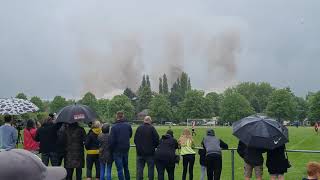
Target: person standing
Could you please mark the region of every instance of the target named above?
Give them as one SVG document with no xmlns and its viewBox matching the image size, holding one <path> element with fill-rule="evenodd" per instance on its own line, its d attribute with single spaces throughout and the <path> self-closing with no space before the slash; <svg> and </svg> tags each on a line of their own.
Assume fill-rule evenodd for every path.
<svg viewBox="0 0 320 180">
<path fill-rule="evenodd" d="M 104 124 L 102 127 L 102 134 L 99 135 L 98 138 L 100 146 L 99 150 L 100 156 L 99 154 L 100 166 L 100 180 L 105 180 L 105 176 L 106 176 L 106 180 L 111 180 L 112 166 L 113 159 L 112 158 L 112 154 L 110 146 L 110 134 L 109 136 L 110 129 L 110 125 L 108 124 Z"/>
<path fill-rule="evenodd" d="M 53 123 L 54 118 L 49 115 L 49 116 L 44 122 L 41 127 L 37 130 L 35 137 L 35 140 L 40 143 L 40 147 L 39 151 L 41 154 L 41 158 L 43 162 L 47 167 L 51 161 L 51 166 L 59 166 L 59 160 L 58 155 L 56 150 L 57 146 L 56 147 L 57 137 L 57 132 L 59 128 L 56 124 Z"/>
<path fill-rule="evenodd" d="M 246 146 L 243 142 L 239 141 L 238 147 L 237 150 L 238 154 L 244 159 L 244 170 L 245 180 L 250 180 L 252 176 L 252 172 L 254 168 L 255 172 L 256 178 L 258 180 L 262 180 L 263 170 L 263 160 L 264 162 L 263 155 L 262 155 L 265 151 L 264 149 L 260 149 L 249 147 Z"/>
<path fill-rule="evenodd" d="M 118 179 L 121 180 L 130 180 L 130 174 L 128 166 L 128 155 L 130 147 L 130 139 L 132 136 L 132 127 L 126 121 L 123 112 L 119 111 L 116 115 L 116 119 L 117 119 L 115 123 L 112 127 L 111 129 L 110 140 L 111 147 L 113 154 L 113 158 L 117 169 L 118 175 Z"/>
<path fill-rule="evenodd" d="M 158 148 L 156 149 L 155 156 L 155 161 L 158 174 L 158 180 L 164 180 L 164 174 L 166 169 L 168 176 L 168 180 L 174 180 L 174 177 L 175 163 L 177 163 L 176 155 L 175 152 L 177 148 L 178 150 L 178 143 L 176 139 L 174 139 L 173 132 L 172 130 L 168 130 L 166 134 L 162 136 Z"/>
<path fill-rule="evenodd" d="M 82 178 L 82 168 L 84 168 L 84 142 L 86 135 L 84 128 L 80 127 L 77 123 L 73 123 L 68 125 L 65 129 L 66 141 L 66 153 L 64 159 L 64 167 L 66 168 L 67 172 L 67 180 L 72 180 L 74 169 L 76 169 L 76 178 L 77 180 L 81 180 Z"/>
<path fill-rule="evenodd" d="M 228 149 L 228 145 L 224 142 L 216 137 L 213 129 L 209 129 L 207 132 L 207 136 L 203 138 L 202 144 L 206 151 L 207 174 L 208 180 L 220 180 L 220 178 L 222 170 L 222 154 L 221 149 Z"/>
<path fill-rule="evenodd" d="M 188 172 L 188 165 L 189 167 L 189 179 L 192 180 L 193 180 L 193 169 L 195 160 L 195 156 L 196 152 L 193 150 L 194 144 L 191 133 L 190 132 L 188 128 L 184 129 L 183 133 L 179 139 L 179 142 L 178 140 L 181 149 L 180 152 L 181 157 L 182 155 L 183 161 L 183 173 L 182 180 L 186 180 L 187 170 Z"/>
<path fill-rule="evenodd" d="M 154 155 L 156 147 L 159 145 L 159 136 L 156 130 L 151 124 L 152 124 L 152 120 L 150 116 L 146 116 L 144 119 L 144 124 L 143 124 L 137 128 L 134 139 L 134 142 L 136 146 L 137 154 L 137 159 L 136 163 L 137 167 L 137 172 L 136 179 L 139 180 L 143 180 L 143 173 L 145 164 L 147 163 L 148 167 L 148 176 L 149 180 L 153 180 L 154 178 Z"/>
<path fill-rule="evenodd" d="M 201 176 L 200 180 L 205 180 L 206 170 L 206 164 L 205 160 L 206 156 L 206 150 L 204 149 L 199 149 L 198 153 L 200 156 L 199 161 L 201 168 Z"/>
<path fill-rule="evenodd" d="M 0 127 L 0 149 L 9 150 L 14 149 L 16 146 L 18 135 L 18 133 L 16 129 L 11 125 L 12 119 L 12 117 L 8 115 L 7 114 L 4 118 L 5 124 Z"/>
<path fill-rule="evenodd" d="M 35 138 L 37 129 L 35 128 L 35 124 L 33 120 L 28 120 L 25 128 L 23 134 L 24 139 L 23 146 L 24 144 L 24 149 L 29 151 L 35 154 L 37 154 L 39 150 L 39 143 L 35 141 Z"/>
<path fill-rule="evenodd" d="M 288 172 L 287 171 L 288 166 L 286 154 L 285 149 L 285 145 L 284 145 L 272 150 L 268 150 L 267 152 L 267 156 L 266 165 L 268 169 L 268 171 L 270 175 L 270 180 L 284 180 L 284 173 Z"/>
<path fill-rule="evenodd" d="M 192 136 L 196 136 L 195 128 L 196 124 L 196 122 L 194 121 L 192 121 Z"/>
<path fill-rule="evenodd" d="M 92 170 L 94 164 L 95 166 L 96 174 L 96 178 L 97 180 L 100 179 L 100 171 L 99 152 L 99 144 L 98 137 L 101 133 L 101 123 L 98 121 L 94 121 L 92 124 L 91 128 L 85 140 L 85 145 L 87 154 L 86 158 L 87 174 L 87 180 L 91 180 L 92 178 Z"/>
</svg>

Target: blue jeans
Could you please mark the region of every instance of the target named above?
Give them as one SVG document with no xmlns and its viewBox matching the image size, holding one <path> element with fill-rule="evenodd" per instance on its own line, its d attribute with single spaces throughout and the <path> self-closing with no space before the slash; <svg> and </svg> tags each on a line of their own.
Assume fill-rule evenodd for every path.
<svg viewBox="0 0 320 180">
<path fill-rule="evenodd" d="M 118 179 L 120 180 L 130 180 L 130 175 L 128 167 L 128 152 L 124 153 L 115 152 L 117 153 L 113 153 L 113 158 L 117 169 L 118 175 Z M 125 179 L 124 178 L 125 175 Z"/>
<path fill-rule="evenodd" d="M 100 180 L 105 180 L 105 176 L 106 178 L 106 180 L 111 180 L 112 168 L 112 163 L 108 164 L 100 163 Z"/>
</svg>

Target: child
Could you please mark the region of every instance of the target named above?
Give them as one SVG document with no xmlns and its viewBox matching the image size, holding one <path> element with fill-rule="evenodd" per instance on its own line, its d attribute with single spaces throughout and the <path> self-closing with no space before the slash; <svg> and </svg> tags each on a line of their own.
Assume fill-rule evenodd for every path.
<svg viewBox="0 0 320 180">
<path fill-rule="evenodd" d="M 101 125 L 99 121 L 94 121 L 88 134 L 85 140 L 85 146 L 87 150 L 87 156 L 86 160 L 87 164 L 87 179 L 90 180 L 92 179 L 92 172 L 93 164 L 95 164 L 96 172 L 96 179 L 99 179 L 100 177 L 100 171 L 99 152 L 99 145 L 98 136 L 101 132 Z"/>
<path fill-rule="evenodd" d="M 307 165 L 307 172 L 308 176 L 307 178 L 303 178 L 303 180 L 318 180 L 318 179 L 320 176 L 320 164 L 316 162 L 309 162 Z"/>
<path fill-rule="evenodd" d="M 102 132 L 98 137 L 98 138 L 100 145 L 100 150 L 99 148 L 100 155 L 99 160 L 100 158 L 100 180 L 105 180 L 105 173 L 106 175 L 107 180 L 111 180 L 112 161 L 112 155 L 109 142 L 111 141 L 109 141 L 110 135 L 109 137 L 110 125 L 108 124 L 104 124 L 102 127 Z"/>
<path fill-rule="evenodd" d="M 206 165 L 205 161 L 206 155 L 206 150 L 204 149 L 199 149 L 198 153 L 200 156 L 200 160 L 199 160 L 201 168 L 201 180 L 204 180 L 206 175 Z"/>
</svg>

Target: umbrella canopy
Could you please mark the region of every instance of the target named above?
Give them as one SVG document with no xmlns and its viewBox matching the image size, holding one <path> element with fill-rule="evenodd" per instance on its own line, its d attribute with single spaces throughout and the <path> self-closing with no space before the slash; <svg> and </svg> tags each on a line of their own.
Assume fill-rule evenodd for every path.
<svg viewBox="0 0 320 180">
<path fill-rule="evenodd" d="M 74 104 L 74 105 L 67 106 L 62 109 L 57 115 L 56 123 L 60 122 L 69 123 L 69 124 L 77 122 L 83 122 L 88 123 L 92 122 L 97 119 L 97 114 L 89 107 L 85 105 L 78 104 Z"/>
<path fill-rule="evenodd" d="M 289 142 L 288 133 L 288 129 L 276 120 L 270 118 L 259 116 L 250 116 L 233 123 L 233 135 L 237 137 L 241 141 L 245 144 L 250 147 L 269 149 L 274 149 L 288 142 Z"/>
<path fill-rule="evenodd" d="M 3 115 L 19 115 L 32 112 L 35 112 L 39 110 L 39 108 L 31 102 L 27 100 L 14 98 L 9 98 L 5 99 L 0 99 L 0 114 Z"/>
</svg>

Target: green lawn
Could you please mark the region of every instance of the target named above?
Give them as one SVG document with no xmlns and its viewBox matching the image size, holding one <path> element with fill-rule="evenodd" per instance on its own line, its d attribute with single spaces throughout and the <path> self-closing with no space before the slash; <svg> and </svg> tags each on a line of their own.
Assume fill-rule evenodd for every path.
<svg viewBox="0 0 320 180">
<path fill-rule="evenodd" d="M 320 150 L 320 140 L 319 142 L 320 134 L 319 136 L 314 133 L 313 128 L 298 128 L 290 127 L 289 130 L 290 141 L 287 145 L 287 149 L 312 150 Z M 297 179 L 302 179 L 305 175 L 305 166 L 307 162 L 312 161 L 320 161 L 320 154 L 289 153 L 288 154 L 292 166 L 285 175 L 285 178 L 290 180 Z M 236 148 L 238 142 L 236 138 L 232 135 L 232 129 L 228 127 L 215 127 L 216 135 L 228 144 L 230 148 Z M 223 151 L 223 167 L 221 179 L 224 180 L 231 180 L 231 151 Z M 235 151 L 235 180 L 243 179 L 243 161 Z M 136 161 L 135 148 L 131 148 L 129 156 L 129 165 L 131 177 L 133 179 L 135 179 L 136 173 Z M 197 135 L 194 139 L 197 146 L 200 146 L 201 141 L 204 136 L 206 132 L 206 127 L 197 127 L 196 131 Z M 200 179 L 200 172 L 199 157 L 197 154 L 196 158 L 196 162 L 194 168 L 194 180 Z M 184 127 L 172 127 L 174 134 L 175 138 L 179 139 L 178 138 L 181 134 Z M 178 179 L 180 179 L 182 175 L 182 162 L 176 167 L 175 176 Z M 160 136 L 164 134 L 169 128 L 167 127 L 156 127 Z M 270 179 L 266 168 L 264 168 L 264 179 Z M 117 179 L 115 164 L 113 167 L 113 179 Z M 147 169 L 145 168 L 145 179 L 147 179 Z M 83 169 L 83 176 L 84 178 L 87 170 Z M 131 140 L 131 144 L 133 144 L 133 137 Z M 134 131 L 135 131 L 136 127 L 133 127 Z M 157 174 L 155 170 L 155 175 Z"/>
</svg>

